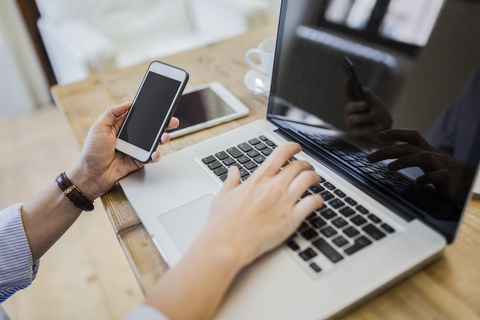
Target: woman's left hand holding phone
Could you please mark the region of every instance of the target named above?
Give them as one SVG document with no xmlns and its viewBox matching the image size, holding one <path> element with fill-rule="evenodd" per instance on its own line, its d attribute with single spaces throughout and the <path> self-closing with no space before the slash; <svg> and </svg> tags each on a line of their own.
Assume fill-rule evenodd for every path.
<svg viewBox="0 0 480 320">
<path fill-rule="evenodd" d="M 117 135 L 128 111 L 131 105 L 128 101 L 120 105 L 109 107 L 99 118 L 90 129 L 82 150 L 80 158 L 71 170 L 66 173 L 72 182 L 80 187 L 86 197 L 93 200 L 110 190 L 117 181 L 131 172 L 143 167 L 144 165 L 125 154 L 115 150 Z M 176 118 L 172 117 L 167 128 L 172 129 L 178 127 L 180 121 Z M 163 133 L 161 139 L 161 144 L 165 144 L 169 142 L 170 138 L 169 133 Z M 158 162 L 160 159 L 160 153 L 156 151 L 151 156 L 152 162 Z"/>
</svg>

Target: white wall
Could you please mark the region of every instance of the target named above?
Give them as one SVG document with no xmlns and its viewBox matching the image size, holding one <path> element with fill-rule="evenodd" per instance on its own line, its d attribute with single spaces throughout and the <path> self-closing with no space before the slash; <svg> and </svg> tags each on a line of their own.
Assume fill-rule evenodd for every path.
<svg viewBox="0 0 480 320">
<path fill-rule="evenodd" d="M 22 17 L 15 1 L 13 0 L 0 0 L 0 120 L 17 114 L 35 110 L 44 106 L 51 105 L 51 101 L 46 80 L 32 43 L 30 39 Z"/>
</svg>

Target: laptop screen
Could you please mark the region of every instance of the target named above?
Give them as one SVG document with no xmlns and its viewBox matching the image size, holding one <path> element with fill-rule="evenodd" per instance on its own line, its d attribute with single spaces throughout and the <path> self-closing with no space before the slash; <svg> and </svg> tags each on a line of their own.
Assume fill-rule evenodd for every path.
<svg viewBox="0 0 480 320">
<path fill-rule="evenodd" d="M 280 18 L 267 118 L 280 127 L 279 133 L 302 144 L 304 151 L 319 160 L 342 177 L 408 220 L 418 218 L 443 233 L 449 242 L 453 241 L 474 180 L 480 156 L 480 29 L 477 22 L 480 15 L 480 3 L 469 1 L 418 0 L 283 0 Z"/>
</svg>

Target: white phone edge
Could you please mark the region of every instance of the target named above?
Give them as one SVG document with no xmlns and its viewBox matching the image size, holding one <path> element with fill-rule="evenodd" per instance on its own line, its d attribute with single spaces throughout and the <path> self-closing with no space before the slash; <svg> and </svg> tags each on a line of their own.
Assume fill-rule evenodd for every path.
<svg viewBox="0 0 480 320">
<path fill-rule="evenodd" d="M 130 109 L 117 135 L 116 145 L 116 149 L 121 152 L 126 154 L 143 163 L 146 163 L 150 161 L 151 155 L 156 149 L 160 140 L 162 132 L 166 131 L 161 129 L 164 128 L 168 125 L 167 120 L 168 122 L 173 114 L 172 107 L 179 99 L 188 80 L 189 76 L 187 71 L 164 63 L 159 61 L 153 61 L 149 66 L 136 93 L 131 105 L 134 106 L 138 95 L 141 90 L 149 72 L 153 72 L 170 78 L 181 82 L 174 99 L 170 105 L 168 115 L 164 120 L 156 137 L 149 151 L 144 150 L 119 138 L 120 135 L 127 120 L 130 115 Z"/>
<path fill-rule="evenodd" d="M 188 93 L 202 90 L 206 88 L 210 88 L 213 91 L 228 105 L 234 110 L 234 113 L 210 120 L 169 133 L 171 138 L 176 138 L 198 131 L 218 125 L 224 123 L 249 115 L 249 108 L 238 99 L 232 92 L 227 89 L 224 85 L 217 81 L 214 82 L 211 82 L 204 85 L 198 86 L 185 91 L 184 94 Z"/>
</svg>

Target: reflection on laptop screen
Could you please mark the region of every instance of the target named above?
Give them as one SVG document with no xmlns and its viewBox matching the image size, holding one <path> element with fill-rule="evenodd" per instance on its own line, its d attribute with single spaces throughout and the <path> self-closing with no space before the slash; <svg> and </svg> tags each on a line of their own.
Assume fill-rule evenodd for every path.
<svg viewBox="0 0 480 320">
<path fill-rule="evenodd" d="M 407 219 L 413 217 L 419 218 L 444 234 L 449 242 L 453 241 L 478 165 L 480 154 L 480 30 L 477 23 L 480 5 L 475 2 L 467 2 L 472 10 L 458 10 L 460 1 L 425 0 L 421 1 L 408 1 L 409 5 L 398 5 L 400 1 L 364 0 L 345 1 L 339 0 L 296 0 L 283 2 L 281 23 L 279 29 L 274 71 L 268 110 L 268 118 L 282 128 L 282 132 L 302 142 L 305 151 L 320 160 L 347 180 Z"/>
</svg>

